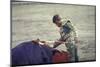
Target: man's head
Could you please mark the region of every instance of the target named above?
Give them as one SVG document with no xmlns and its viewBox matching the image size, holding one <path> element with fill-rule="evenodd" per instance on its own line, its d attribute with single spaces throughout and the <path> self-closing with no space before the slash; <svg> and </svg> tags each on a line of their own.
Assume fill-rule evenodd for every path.
<svg viewBox="0 0 100 67">
<path fill-rule="evenodd" d="M 57 14 L 55 16 L 54 14 L 52 21 L 53 19 L 53 23 L 54 23 L 59 27 L 61 27 L 62 23 L 61 21 L 61 17 Z"/>
</svg>

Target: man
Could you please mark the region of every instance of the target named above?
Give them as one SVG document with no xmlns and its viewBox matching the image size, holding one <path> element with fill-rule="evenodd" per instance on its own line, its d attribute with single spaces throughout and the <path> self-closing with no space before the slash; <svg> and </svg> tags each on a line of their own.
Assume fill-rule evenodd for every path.
<svg viewBox="0 0 100 67">
<path fill-rule="evenodd" d="M 61 17 L 58 15 L 54 15 L 53 18 L 53 23 L 56 24 L 57 27 L 60 28 L 60 34 L 61 36 L 59 40 L 57 42 L 56 40 L 54 44 L 54 48 L 55 48 L 61 44 L 65 42 L 65 46 L 67 47 L 67 51 L 70 53 L 71 57 L 70 63 L 71 62 L 78 62 L 77 49 L 76 45 L 74 44 L 78 43 L 78 41 L 75 29 L 74 28 L 72 25 L 72 24 L 69 20 L 64 22 L 61 21 Z"/>
</svg>

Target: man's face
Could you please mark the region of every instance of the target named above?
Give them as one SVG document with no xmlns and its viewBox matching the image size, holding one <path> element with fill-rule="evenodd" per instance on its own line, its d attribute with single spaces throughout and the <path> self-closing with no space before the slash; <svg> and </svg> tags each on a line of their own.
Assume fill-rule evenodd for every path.
<svg viewBox="0 0 100 67">
<path fill-rule="evenodd" d="M 61 27 L 62 24 L 61 19 L 59 16 L 56 20 L 55 24 L 59 27 Z"/>
</svg>

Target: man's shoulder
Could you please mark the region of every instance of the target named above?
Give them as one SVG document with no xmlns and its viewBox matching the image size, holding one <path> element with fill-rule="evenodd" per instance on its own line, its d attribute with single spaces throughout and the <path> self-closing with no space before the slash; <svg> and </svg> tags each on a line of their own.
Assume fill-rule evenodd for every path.
<svg viewBox="0 0 100 67">
<path fill-rule="evenodd" d="M 61 29 L 63 32 L 68 33 L 71 31 L 71 22 L 68 20 L 66 20 L 61 23 L 63 23 Z"/>
<path fill-rule="evenodd" d="M 69 20 L 63 20 L 62 22 L 62 26 L 66 26 L 71 24 L 71 21 Z"/>
</svg>

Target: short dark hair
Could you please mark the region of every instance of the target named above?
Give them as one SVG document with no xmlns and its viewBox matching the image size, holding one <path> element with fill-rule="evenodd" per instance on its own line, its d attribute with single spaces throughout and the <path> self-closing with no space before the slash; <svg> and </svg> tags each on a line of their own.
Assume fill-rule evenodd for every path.
<svg viewBox="0 0 100 67">
<path fill-rule="evenodd" d="M 55 23 L 59 16 L 57 13 L 56 15 L 54 15 L 52 19 L 53 21 L 53 23 Z"/>
</svg>

